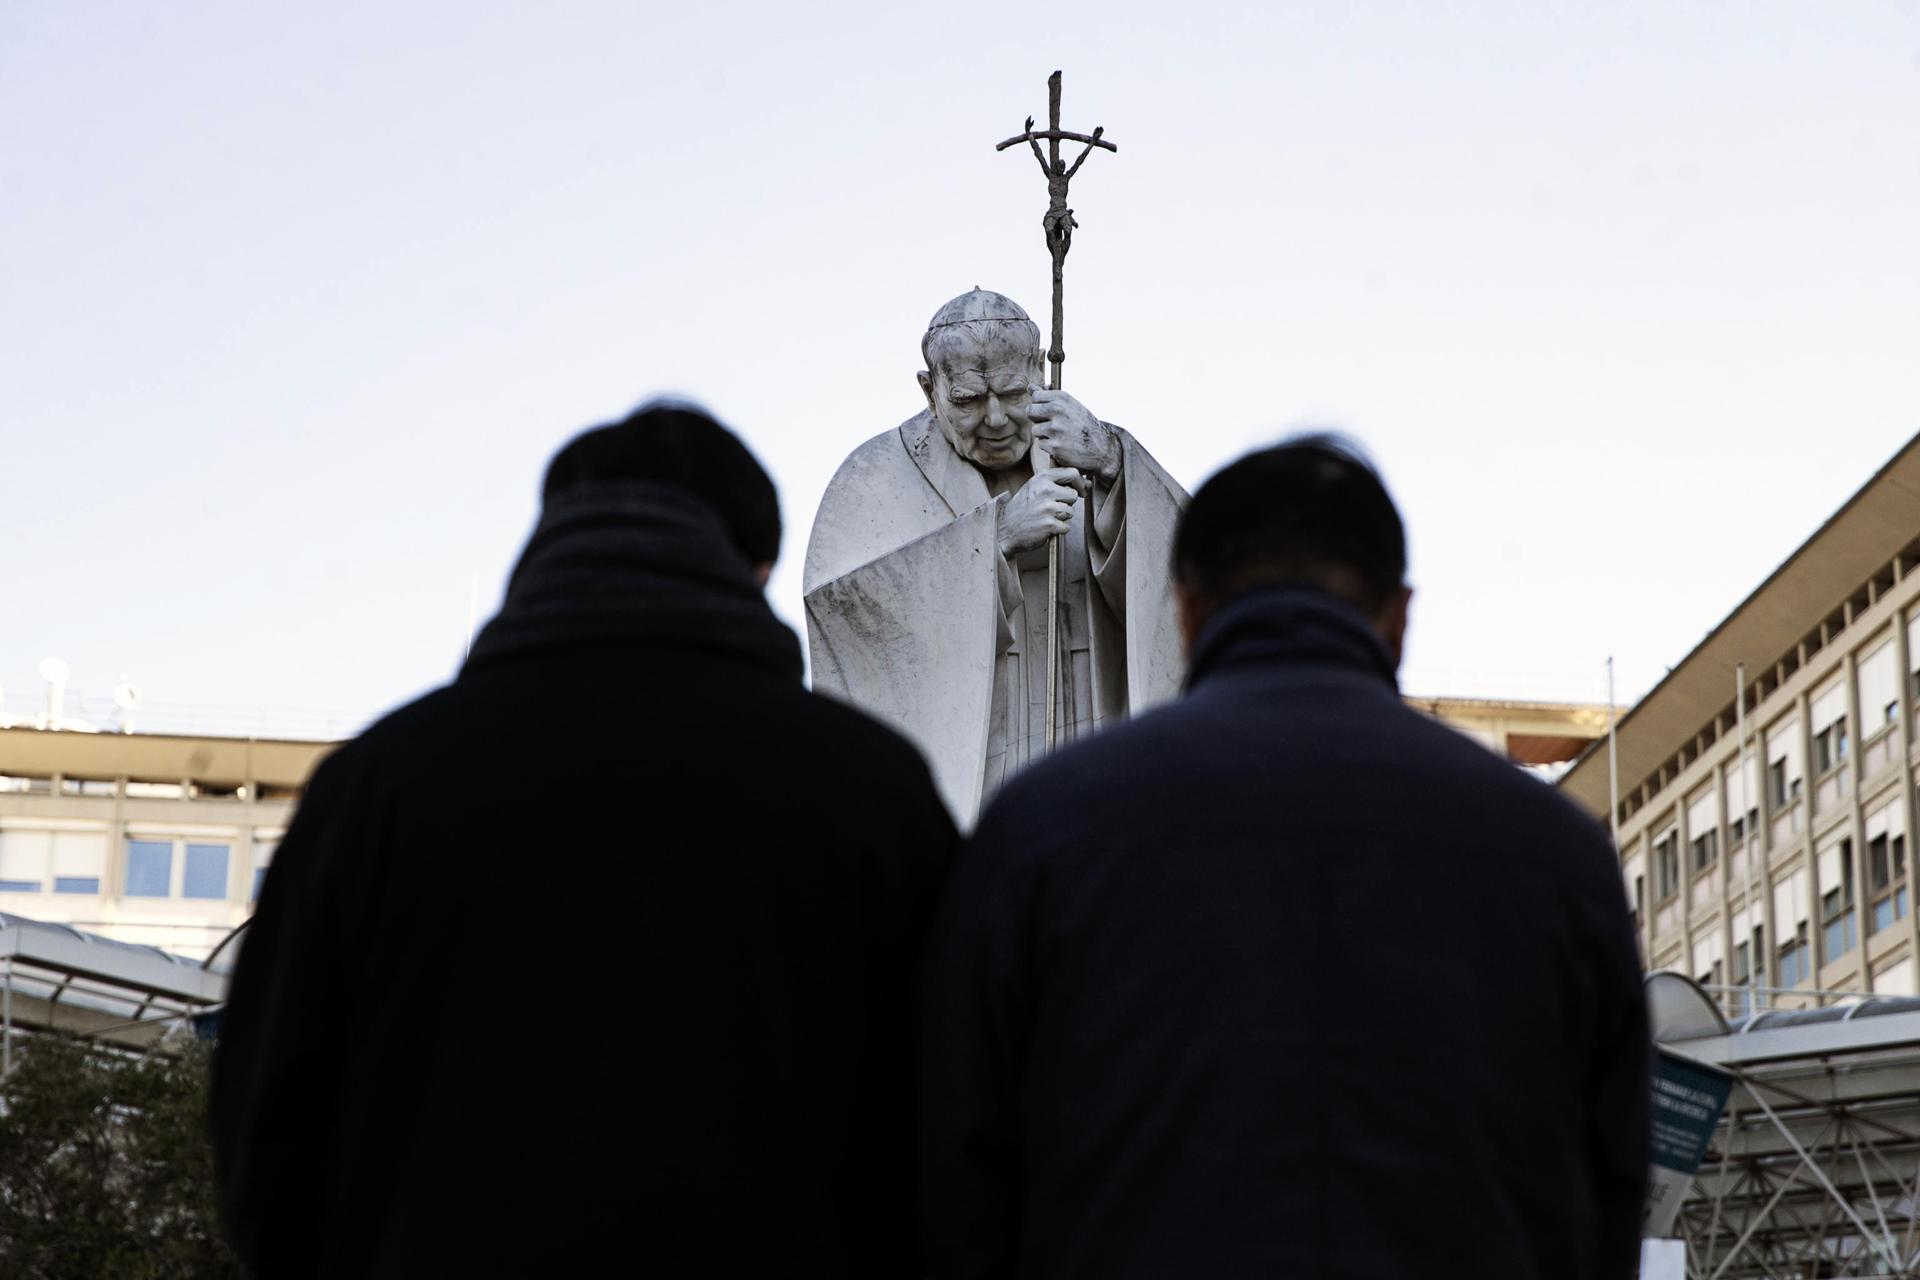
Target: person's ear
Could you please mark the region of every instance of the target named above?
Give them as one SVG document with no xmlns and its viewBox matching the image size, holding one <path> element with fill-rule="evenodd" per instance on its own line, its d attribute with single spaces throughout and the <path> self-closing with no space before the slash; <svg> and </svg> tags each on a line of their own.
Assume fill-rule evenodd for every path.
<svg viewBox="0 0 1920 1280">
<path fill-rule="evenodd" d="M 1374 627 L 1388 650 L 1394 667 L 1397 672 L 1403 657 L 1405 633 L 1408 625 L 1409 607 L 1413 592 L 1411 586 L 1403 584 L 1374 619 Z"/>
<path fill-rule="evenodd" d="M 1188 584 L 1178 582 L 1175 586 L 1175 598 L 1178 623 L 1181 635 L 1183 658 L 1191 662 L 1197 640 L 1212 612 L 1210 605 Z"/>
<path fill-rule="evenodd" d="M 917 373 L 917 380 L 930 410 L 935 409 L 933 378 L 931 371 L 923 370 Z"/>
<path fill-rule="evenodd" d="M 774 562 L 768 561 L 753 566 L 752 575 L 757 585 L 763 589 L 767 586 L 774 568 Z"/>
</svg>

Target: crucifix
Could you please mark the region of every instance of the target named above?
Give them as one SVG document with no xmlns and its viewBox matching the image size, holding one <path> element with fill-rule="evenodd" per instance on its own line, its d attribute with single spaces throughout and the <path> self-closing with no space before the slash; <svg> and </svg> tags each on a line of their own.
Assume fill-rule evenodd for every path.
<svg viewBox="0 0 1920 1280">
<path fill-rule="evenodd" d="M 1071 245 L 1072 232 L 1078 225 L 1067 202 L 1070 181 L 1096 147 L 1117 153 L 1117 146 L 1103 139 L 1103 127 L 1096 127 L 1090 136 L 1061 129 L 1062 74 L 1058 69 L 1048 77 L 1049 103 L 1048 129 L 1035 132 L 1033 116 L 1026 117 L 1023 133 L 996 145 L 996 152 L 1027 142 L 1047 179 L 1050 206 L 1042 221 L 1052 265 L 1051 335 L 1047 355 L 1050 366 L 1050 390 L 1062 389 L 1064 262 Z M 1047 693 L 1044 746 L 1050 753 L 1056 744 L 1059 671 L 1058 617 L 1059 613 L 1059 538 L 1048 543 Z M 1084 144 L 1080 154 L 1069 167 L 1061 157 L 1062 140 Z M 1042 139 L 1048 144 L 1044 154 L 1039 144 Z"/>
<path fill-rule="evenodd" d="M 1116 145 L 1103 139 L 1103 127 L 1096 127 L 1091 135 L 1063 131 L 1060 126 L 1062 74 L 1057 70 L 1049 76 L 1049 128 L 1043 132 L 1033 130 L 1034 117 L 1028 116 L 1023 133 L 996 145 L 998 152 L 1026 141 L 1047 179 L 1050 205 L 1042 223 L 1052 263 L 1052 298 L 1051 333 L 1048 357 L 1051 367 L 1050 389 L 1060 390 L 1063 350 L 1063 299 L 1064 261 L 1070 248 L 1072 231 L 1078 225 L 1067 202 L 1070 181 L 1096 146 L 1117 153 Z M 1062 140 L 1082 143 L 1084 148 L 1069 168 L 1060 156 Z M 1044 154 L 1039 144 L 1044 138 L 1049 146 Z"/>
</svg>

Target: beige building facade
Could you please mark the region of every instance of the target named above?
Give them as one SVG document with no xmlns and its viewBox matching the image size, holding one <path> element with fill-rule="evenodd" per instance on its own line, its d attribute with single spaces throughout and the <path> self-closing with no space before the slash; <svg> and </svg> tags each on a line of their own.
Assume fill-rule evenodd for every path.
<svg viewBox="0 0 1920 1280">
<path fill-rule="evenodd" d="M 65 926 L 124 942 L 154 946 L 179 956 L 205 960 L 249 915 L 305 781 L 335 742 L 89 731 L 0 725 L 0 915 Z M 1605 707 L 1477 699 L 1414 697 L 1409 703 L 1522 765 L 1548 765 L 1570 759 L 1590 740 L 1605 733 Z"/>
<path fill-rule="evenodd" d="M 264 873 L 284 832 L 302 784 L 333 743 L 148 734 L 120 734 L 0 727 L 0 913 L 65 925 L 119 941 L 153 945 L 182 956 L 205 959 L 251 912 Z"/>
<path fill-rule="evenodd" d="M 1920 930 L 1914 909 L 1912 855 L 1920 745 L 1912 720 L 1920 705 L 1920 437 L 1914 439 L 1617 723 L 1617 810 L 1622 871 L 1649 968 L 1681 971 L 1720 991 L 1731 1013 L 1745 1011 L 1747 986 L 1774 989 L 1762 1004 L 1797 1008 L 1826 1002 L 1828 993 L 1920 994 Z M 1583 755 L 1560 781 L 1562 789 L 1604 821 L 1610 804 L 1609 753 L 1603 740 Z"/>
<path fill-rule="evenodd" d="M 1441 721 L 1517 764 L 1544 770 L 1572 761 L 1607 732 L 1609 709 L 1603 705 L 1525 700 L 1412 695 L 1405 698 L 1408 705 Z"/>
</svg>

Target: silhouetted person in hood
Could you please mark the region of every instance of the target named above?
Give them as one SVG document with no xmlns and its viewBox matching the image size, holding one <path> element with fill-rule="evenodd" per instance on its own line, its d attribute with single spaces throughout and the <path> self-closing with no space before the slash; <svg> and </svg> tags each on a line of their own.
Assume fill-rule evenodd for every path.
<svg viewBox="0 0 1920 1280">
<path fill-rule="evenodd" d="M 577 438 L 551 462 L 539 521 L 494 617 L 455 682 L 384 719 L 320 765 L 275 860 L 240 956 L 215 1063 L 212 1109 L 222 1201 L 237 1250 L 260 1277 L 651 1274 L 916 1275 L 911 1236 L 912 997 L 927 919 L 957 836 L 916 751 L 865 716 L 803 690 L 799 644 L 761 595 L 781 540 L 774 486 L 741 442 L 699 410 L 659 404 Z"/>
</svg>

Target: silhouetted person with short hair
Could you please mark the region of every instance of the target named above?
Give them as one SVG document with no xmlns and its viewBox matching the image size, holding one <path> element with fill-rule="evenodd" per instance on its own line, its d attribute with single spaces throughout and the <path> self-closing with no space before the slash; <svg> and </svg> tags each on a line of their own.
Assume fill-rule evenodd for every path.
<svg viewBox="0 0 1920 1280">
<path fill-rule="evenodd" d="M 237 1250 L 258 1276 L 912 1275 L 912 1069 L 915 979 L 934 900 L 957 837 L 918 752 L 862 714 L 802 689 L 799 642 L 761 595 L 782 535 L 774 485 L 742 443 L 700 410 L 661 404 L 576 438 L 550 464 L 541 515 L 494 618 L 454 683 L 385 718 L 319 766 L 275 859 L 238 963 L 215 1064 L 212 1108 L 222 1202 Z"/>
<path fill-rule="evenodd" d="M 1409 600 L 1401 519 L 1372 468 L 1340 441 L 1314 436 L 1253 454 L 1225 468 L 1196 494 L 1175 539 L 1175 576 L 1191 674 L 1182 700 L 1067 750 L 1014 780 L 989 809 L 957 864 L 934 931 L 924 1052 L 922 1190 L 934 1277 L 1293 1277 L 1625 1280 L 1636 1272 L 1647 1150 L 1650 1049 L 1634 938 L 1617 863 L 1602 829 L 1546 785 L 1401 701 L 1395 683 Z"/>
</svg>

